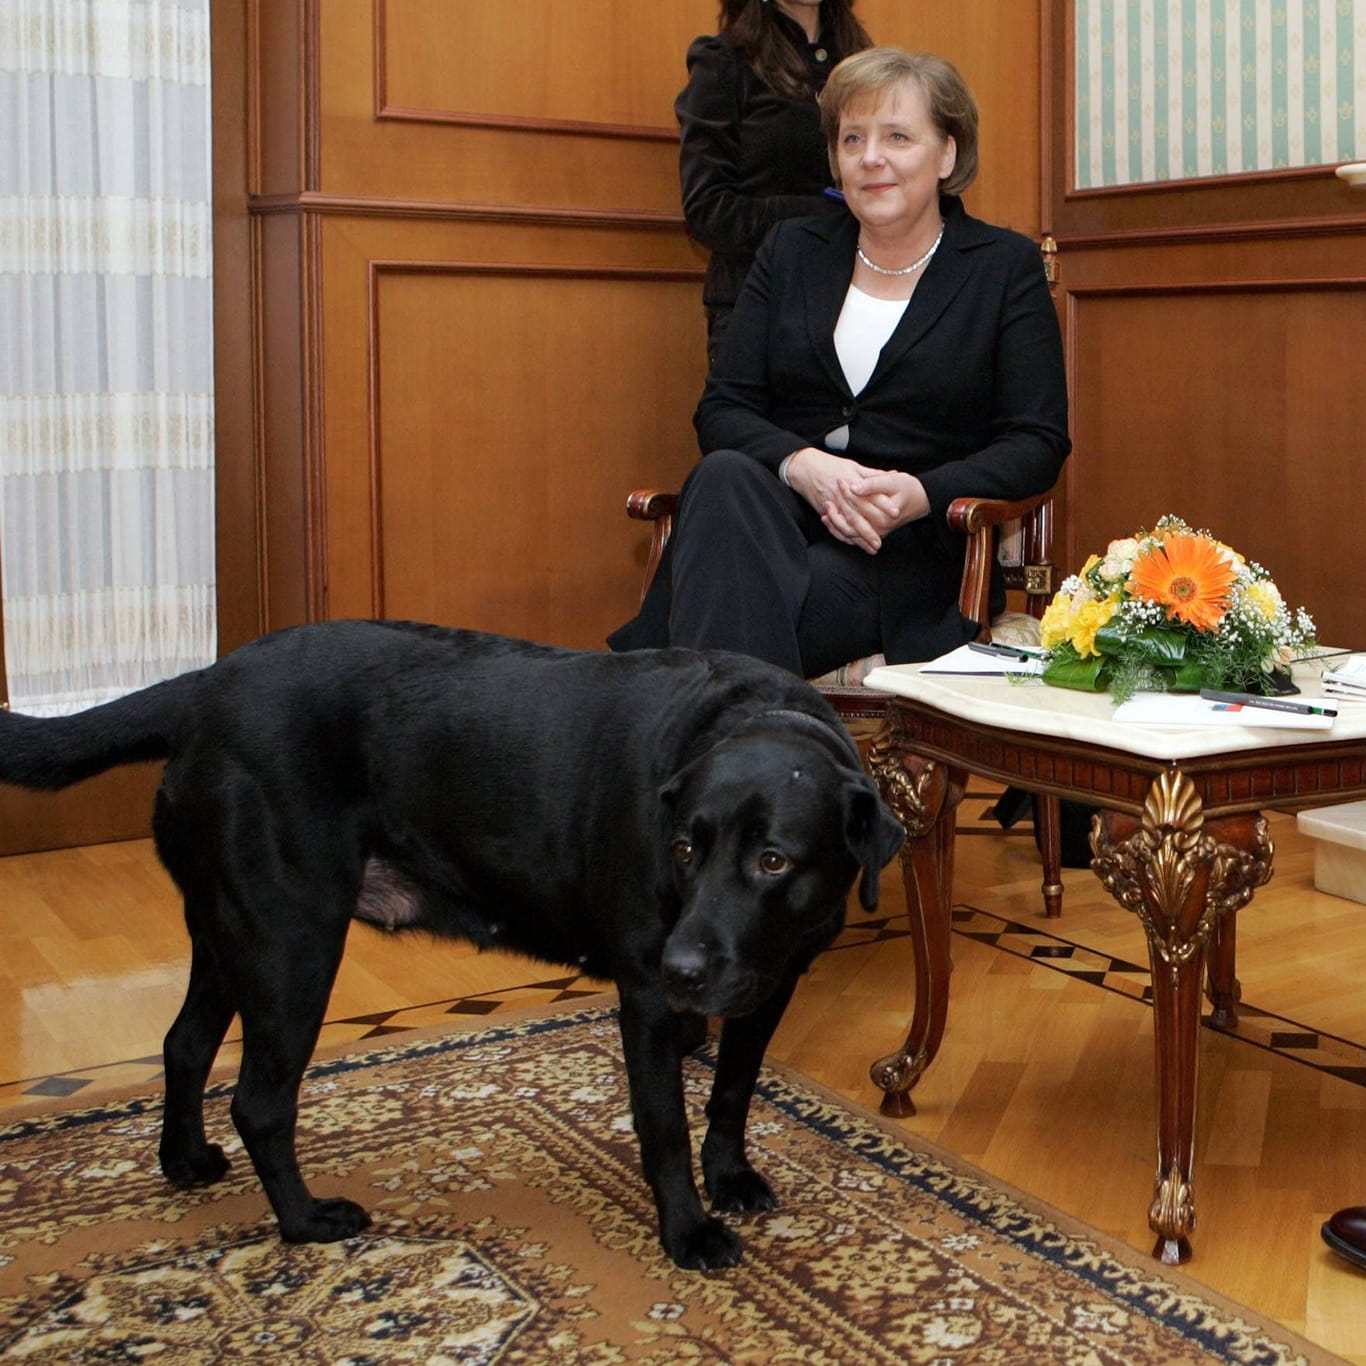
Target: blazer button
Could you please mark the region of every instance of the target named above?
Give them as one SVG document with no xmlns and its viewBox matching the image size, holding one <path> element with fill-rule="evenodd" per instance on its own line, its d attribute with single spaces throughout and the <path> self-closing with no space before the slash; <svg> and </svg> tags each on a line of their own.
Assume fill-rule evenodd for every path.
<svg viewBox="0 0 1366 1366">
<path fill-rule="evenodd" d="M 852 404 L 847 404 L 842 407 L 841 412 L 842 416 L 846 418 L 851 418 L 855 413 L 856 409 L 856 405 Z"/>
</svg>

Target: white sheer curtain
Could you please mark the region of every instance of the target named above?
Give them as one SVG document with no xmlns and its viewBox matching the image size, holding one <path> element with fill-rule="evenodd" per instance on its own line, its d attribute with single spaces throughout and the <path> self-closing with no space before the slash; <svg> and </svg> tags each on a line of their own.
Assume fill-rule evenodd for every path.
<svg viewBox="0 0 1366 1366">
<path fill-rule="evenodd" d="M 14 710 L 49 714 L 79 709 L 213 659 L 215 643 L 211 268 L 209 0 L 0 0 L 0 556 L 7 679 Z"/>
</svg>

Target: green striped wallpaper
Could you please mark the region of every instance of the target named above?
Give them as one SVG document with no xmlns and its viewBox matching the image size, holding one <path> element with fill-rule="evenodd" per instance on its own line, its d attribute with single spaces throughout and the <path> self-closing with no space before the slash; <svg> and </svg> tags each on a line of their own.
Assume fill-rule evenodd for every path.
<svg viewBox="0 0 1366 1366">
<path fill-rule="evenodd" d="M 1075 188 L 1086 189 L 1366 160 L 1366 0 L 1074 0 L 1076 51 L 1074 78 L 1076 109 Z"/>
</svg>

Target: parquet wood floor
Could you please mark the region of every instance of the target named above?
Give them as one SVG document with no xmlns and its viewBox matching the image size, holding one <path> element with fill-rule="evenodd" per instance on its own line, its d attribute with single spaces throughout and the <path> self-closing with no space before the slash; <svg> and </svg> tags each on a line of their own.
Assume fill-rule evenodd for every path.
<svg viewBox="0 0 1366 1366">
<path fill-rule="evenodd" d="M 1147 955 L 1141 930 L 1087 872 L 1069 872 L 1062 920 L 1043 920 L 1037 858 L 1028 831 L 1004 835 L 982 818 L 992 793 L 972 791 L 961 809 L 955 888 L 954 970 L 948 1027 L 941 1054 L 915 1092 L 919 1112 L 903 1124 L 1146 1253 L 1153 1242 L 1145 1223 L 1155 1154 L 1151 1011 L 1145 1002 Z M 1276 877 L 1239 916 L 1239 964 L 1245 1014 L 1235 1037 L 1202 1030 L 1195 1190 L 1199 1216 L 1189 1273 L 1215 1290 L 1256 1307 L 1348 1359 L 1366 1366 L 1366 1276 L 1332 1256 L 1320 1242 L 1318 1226 L 1339 1205 L 1366 1202 L 1366 907 L 1312 890 L 1312 848 L 1287 815 L 1272 815 Z M 0 1118 L 72 1094 L 95 1096 L 117 1085 L 158 1085 L 160 1040 L 180 1004 L 188 953 L 177 898 L 146 840 L 0 859 Z M 847 931 L 805 979 L 774 1043 L 772 1054 L 859 1103 L 876 1104 L 867 1065 L 903 1038 L 910 998 L 909 949 L 899 870 L 895 864 L 882 877 L 882 905 L 871 917 L 853 909 Z M 428 940 L 397 940 L 357 926 L 333 996 L 323 1042 L 340 1043 L 602 989 L 566 970 Z"/>
</svg>

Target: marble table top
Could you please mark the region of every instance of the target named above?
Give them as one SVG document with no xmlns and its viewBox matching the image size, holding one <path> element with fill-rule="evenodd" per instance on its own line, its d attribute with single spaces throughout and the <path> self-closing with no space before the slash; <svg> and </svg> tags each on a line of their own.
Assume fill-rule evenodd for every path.
<svg viewBox="0 0 1366 1366">
<path fill-rule="evenodd" d="M 1080 741 L 1164 761 L 1335 741 L 1366 739 L 1366 702 L 1324 696 L 1320 680 L 1325 662 L 1311 661 L 1294 665 L 1293 679 L 1301 691 L 1293 700 L 1325 705 L 1339 710 L 1331 729 L 1267 728 L 1224 723 L 1200 726 L 1116 722 L 1114 699 L 1107 693 L 1094 694 L 1049 686 L 1036 679 L 1013 680 L 1002 676 L 926 674 L 922 664 L 884 666 L 871 672 L 865 681 L 867 687 L 920 701 L 950 716 L 986 726 Z"/>
</svg>

